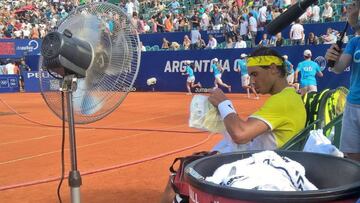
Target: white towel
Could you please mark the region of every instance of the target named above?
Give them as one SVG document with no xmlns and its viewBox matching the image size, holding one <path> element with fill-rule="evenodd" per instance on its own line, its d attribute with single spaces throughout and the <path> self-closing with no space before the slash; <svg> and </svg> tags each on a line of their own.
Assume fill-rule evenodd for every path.
<svg viewBox="0 0 360 203">
<path fill-rule="evenodd" d="M 314 190 L 318 190 L 305 176 L 305 170 L 302 165 L 286 157 L 281 157 L 272 151 L 264 151 L 252 155 L 251 157 L 230 163 L 222 166 L 215 170 L 213 176 L 205 178 L 207 181 L 222 185 L 225 185 L 239 188 L 276 191 L 293 191 Z"/>
<path fill-rule="evenodd" d="M 212 105 L 208 100 L 208 96 L 200 95 L 194 95 L 191 102 L 190 106 L 190 110 L 189 127 L 205 130 L 215 133 L 221 133 L 225 131 L 226 131 L 224 124 L 218 111 L 217 108 Z"/>
<path fill-rule="evenodd" d="M 327 154 L 340 157 L 344 157 L 344 155 L 336 146 L 332 145 L 330 140 L 325 136 L 324 137 L 323 130 L 321 129 L 317 130 L 314 130 L 310 131 L 310 134 L 308 139 L 304 147 L 303 151 L 310 152 L 318 153 Z"/>
</svg>

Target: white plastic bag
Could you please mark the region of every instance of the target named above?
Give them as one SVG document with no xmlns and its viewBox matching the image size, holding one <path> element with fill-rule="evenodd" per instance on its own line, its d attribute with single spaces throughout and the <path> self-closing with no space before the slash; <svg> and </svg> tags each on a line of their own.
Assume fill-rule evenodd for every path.
<svg viewBox="0 0 360 203">
<path fill-rule="evenodd" d="M 327 154 L 339 157 L 343 157 L 344 155 L 342 152 L 333 145 L 331 143 L 329 139 L 325 136 L 324 137 L 323 130 L 321 129 L 317 130 L 314 130 L 310 131 L 310 134 L 308 139 L 304 147 L 303 151 L 309 152 L 313 152 L 318 153 Z"/>
<path fill-rule="evenodd" d="M 200 129 L 215 133 L 221 133 L 226 131 L 224 124 L 218 111 L 217 108 L 212 105 L 208 100 L 208 96 L 200 95 L 194 95 L 190 105 L 190 110 L 189 127 Z"/>
</svg>

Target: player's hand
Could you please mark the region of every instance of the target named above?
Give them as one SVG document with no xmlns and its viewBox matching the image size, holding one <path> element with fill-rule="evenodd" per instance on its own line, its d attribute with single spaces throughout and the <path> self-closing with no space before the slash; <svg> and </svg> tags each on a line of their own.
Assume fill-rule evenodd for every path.
<svg viewBox="0 0 360 203">
<path fill-rule="evenodd" d="M 208 99 L 210 103 L 217 107 L 222 101 L 228 100 L 228 98 L 227 98 L 222 90 L 218 88 L 216 88 L 211 91 L 210 90 L 210 95 Z"/>
<path fill-rule="evenodd" d="M 339 58 L 341 54 L 341 50 L 338 46 L 337 44 L 333 44 L 329 49 L 328 48 L 325 56 L 326 60 L 337 61 L 338 61 Z"/>
</svg>

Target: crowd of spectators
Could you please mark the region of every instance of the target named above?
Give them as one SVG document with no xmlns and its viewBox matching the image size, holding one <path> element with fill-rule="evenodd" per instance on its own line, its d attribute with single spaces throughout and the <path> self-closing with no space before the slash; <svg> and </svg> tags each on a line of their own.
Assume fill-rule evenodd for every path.
<svg viewBox="0 0 360 203">
<path fill-rule="evenodd" d="M 157 0 L 106 0 L 110 2 L 115 3 L 123 9 L 131 19 L 132 24 L 136 27 L 139 33 L 191 31 L 190 37 L 185 35 L 183 43 L 177 42 L 170 42 L 163 38 L 161 49 L 203 49 L 226 48 L 240 48 L 260 46 L 282 46 L 288 41 L 279 34 L 272 36 L 263 35 L 260 42 L 255 42 L 258 32 L 263 30 L 269 22 L 277 17 L 297 0 L 180 0 L 167 0 L 163 1 Z M 105 0 L 5 0 L 0 2 L 0 38 L 33 39 L 43 38 L 56 24 L 60 20 L 68 15 L 71 10 L 80 4 L 92 1 L 107 1 Z M 325 4 L 319 6 L 319 2 L 315 2 L 292 26 L 289 35 L 291 44 L 306 44 L 333 43 L 339 33 L 334 31 L 329 31 L 322 36 L 313 36 L 313 33 L 308 36 L 304 36 L 303 23 L 331 22 L 335 20 L 335 15 L 340 16 L 338 20 L 345 20 L 347 0 L 336 0 L 331 3 L 326 0 L 319 1 Z M 223 33 L 225 42 L 218 42 L 215 37 L 209 35 L 209 39 L 206 43 L 200 34 L 200 30 L 216 30 Z"/>
<path fill-rule="evenodd" d="M 36 39 L 43 38 L 47 33 L 50 30 L 55 26 L 58 21 L 67 16 L 70 11 L 78 4 L 73 1 L 59 0 L 2 0 L 0 3 L 0 38 L 30 39 Z"/>
</svg>

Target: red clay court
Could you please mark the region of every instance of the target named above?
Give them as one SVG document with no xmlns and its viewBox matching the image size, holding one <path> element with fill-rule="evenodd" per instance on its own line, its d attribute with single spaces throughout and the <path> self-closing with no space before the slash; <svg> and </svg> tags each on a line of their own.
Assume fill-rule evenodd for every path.
<svg viewBox="0 0 360 203">
<path fill-rule="evenodd" d="M 78 168 L 82 175 L 81 198 L 82 202 L 100 203 L 107 202 L 131 203 L 148 202 L 159 202 L 163 190 L 168 179 L 169 172 L 168 168 L 176 157 L 188 155 L 196 151 L 209 150 L 220 140 L 221 136 L 199 131 L 188 127 L 189 105 L 192 97 L 181 93 L 137 93 L 130 93 L 118 109 L 100 121 L 87 125 L 76 125 Z M 18 203 L 32 202 L 41 203 L 58 202 L 56 191 L 61 171 L 60 159 L 62 124 L 61 120 L 52 113 L 38 93 L 15 93 L 13 94 L 0 94 L 0 198 L 1 202 Z M 268 98 L 263 96 L 260 100 L 247 99 L 244 94 L 229 94 L 239 114 L 244 117 L 254 112 Z M 71 202 L 67 177 L 62 184 L 62 202 Z M 69 171 L 70 165 L 69 156 L 68 131 L 66 131 L 65 156 L 65 176 Z"/>
</svg>

